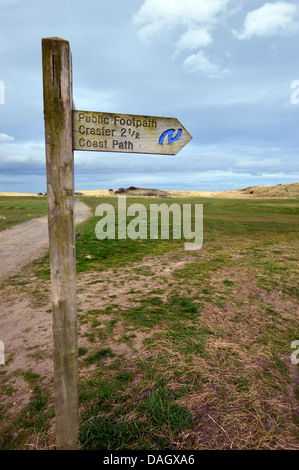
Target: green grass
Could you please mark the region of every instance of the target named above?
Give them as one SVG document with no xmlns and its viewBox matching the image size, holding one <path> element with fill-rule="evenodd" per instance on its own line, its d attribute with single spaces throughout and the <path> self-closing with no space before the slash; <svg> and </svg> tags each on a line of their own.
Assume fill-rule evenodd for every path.
<svg viewBox="0 0 299 470">
<path fill-rule="evenodd" d="M 101 349 L 95 353 L 91 354 L 85 358 L 85 363 L 88 365 L 92 364 L 97 363 L 102 359 L 109 356 L 110 357 L 114 357 L 114 355 L 110 348 L 104 348 L 102 349 Z"/>
<path fill-rule="evenodd" d="M 174 203 L 183 204 L 204 204 L 204 243 L 216 240 L 220 242 L 223 237 L 232 236 L 241 242 L 243 237 L 247 235 L 255 237 L 257 241 L 265 238 L 269 234 L 283 238 L 287 232 L 290 239 L 298 235 L 298 217 L 299 213 L 298 200 L 266 200 L 261 201 L 239 200 L 194 199 L 190 198 L 186 199 L 168 198 L 159 199 L 151 198 L 127 198 L 127 206 L 136 203 L 143 203 L 147 209 L 149 222 L 149 205 L 165 203 L 169 205 Z M 124 240 L 117 240 L 118 228 L 116 224 L 116 240 L 108 239 L 98 240 L 95 235 L 95 227 L 100 218 L 94 216 L 76 227 L 76 245 L 77 273 L 86 272 L 91 270 L 102 271 L 108 268 L 118 268 L 140 260 L 147 255 L 159 255 L 183 246 L 185 240 L 172 240 L 172 227 L 170 223 L 170 240 L 160 240 L 160 234 L 158 240 L 149 239 L 149 227 L 147 240 L 132 240 L 128 238 Z M 117 198 L 79 197 L 82 201 L 90 207 L 94 213 L 97 206 L 103 203 L 112 204 L 115 209 L 117 225 Z M 49 257 L 47 256 L 37 264 L 37 274 L 44 279 L 49 278 Z M 214 261 L 216 263 L 226 262 L 222 254 L 218 254 Z M 137 275 L 145 272 L 144 268 L 138 268 Z M 268 213 L 265 218 L 265 203 Z M 150 270 L 146 270 L 147 276 L 151 275 Z M 127 217 L 127 223 L 133 218 Z"/>
<path fill-rule="evenodd" d="M 134 376 L 131 372 L 125 371 L 116 372 L 110 380 L 99 378 L 82 384 L 80 398 L 86 409 L 84 416 L 86 423 L 80 428 L 80 439 L 85 449 L 94 450 L 103 450 L 148 449 L 152 448 L 163 449 L 172 448 L 172 440 L 176 438 L 182 430 L 187 430 L 191 428 L 192 424 L 191 416 L 187 408 L 176 403 L 177 395 L 164 386 L 158 389 L 149 391 L 146 395 L 141 394 L 135 403 L 130 402 L 132 392 L 126 392 Z M 131 419 L 125 419 L 126 415 Z"/>
<path fill-rule="evenodd" d="M 299 367 L 291 364 L 291 342 L 298 338 L 299 322 L 297 313 L 298 305 L 299 200 L 249 200 L 149 198 L 138 199 L 128 198 L 127 205 L 137 202 L 147 205 L 155 203 L 204 204 L 204 245 L 197 253 L 184 251 L 184 240 L 96 240 L 95 226 L 99 218 L 93 217 L 77 227 L 77 245 L 78 321 L 80 332 L 79 362 L 80 440 L 82 449 L 125 450 L 148 449 L 292 449 L 298 447 L 299 434 L 298 403 Z M 2 422 L 1 434 L 5 437 L 3 446 L 23 448 L 31 430 L 24 423 L 24 412 L 40 442 L 46 442 L 51 399 L 36 389 L 39 403 L 31 417 L 29 411 L 21 412 L 14 425 L 21 436 L 13 445 L 11 439 L 12 426 L 8 430 Z M 4 286 L 16 295 L 27 294 L 33 306 L 49 285 L 48 257 L 32 267 L 31 275 L 20 276 Z M 101 202 L 117 204 L 117 199 L 81 197 L 94 210 Z M 12 399 L 16 384 L 6 378 L 2 394 L 7 400 Z M 32 360 L 40 360 L 41 344 L 37 350 L 28 351 Z"/>
<path fill-rule="evenodd" d="M 128 382 L 114 388 L 116 376 L 110 376 L 109 394 L 104 381 L 89 382 L 93 404 L 95 398 L 92 391 L 95 387 L 101 398 L 90 408 L 82 415 L 81 442 L 85 449 L 174 449 L 178 440 L 185 449 L 227 447 L 248 449 L 255 448 L 287 448 L 297 441 L 296 414 L 288 421 L 279 405 L 282 393 L 284 406 L 293 408 L 293 400 L 298 399 L 297 385 L 292 380 L 288 365 L 291 341 L 296 337 L 298 319 L 288 313 L 288 302 L 295 301 L 296 280 L 298 276 L 298 201 L 269 201 L 193 200 L 187 199 L 178 203 L 204 203 L 204 246 L 201 254 L 194 253 L 194 261 L 174 271 L 170 279 L 145 292 L 127 288 L 137 305 L 123 308 L 120 301 L 99 311 L 99 315 L 109 314 L 111 318 L 121 323 L 126 344 L 134 348 L 134 336 L 130 338 L 131 331 L 150 335 L 143 342 L 147 357 L 136 358 L 131 365 L 135 386 Z M 126 250 L 113 251 L 114 242 L 107 243 L 111 252 L 104 260 L 96 257 L 89 263 L 95 267 L 96 258 L 105 268 L 114 266 L 119 273 L 129 264 L 140 259 L 140 249 L 143 256 L 151 255 L 157 260 L 168 252 L 170 259 L 182 246 L 183 240 L 170 243 L 160 240 L 145 240 L 132 250 L 131 242 L 127 241 Z M 153 270 L 144 267 L 133 270 L 135 279 L 153 277 Z M 269 293 L 277 297 L 281 303 L 278 311 L 273 308 L 271 298 L 263 300 Z M 113 373 L 113 362 L 102 363 L 103 375 Z M 252 283 L 253 294 L 242 290 L 244 281 Z M 94 209 L 101 200 L 83 198 Z M 126 360 L 121 355 L 115 358 L 125 368 Z M 79 250 L 77 264 L 85 271 Z M 195 430 L 199 425 L 203 429 L 200 440 Z M 258 369 L 248 367 L 249 363 L 257 364 L 261 361 Z M 90 234 L 96 221 L 89 220 Z M 115 333 L 111 332 L 107 338 L 111 341 Z M 276 424 L 268 431 L 268 422 Z M 287 390 L 293 390 L 293 397 L 289 396 Z M 101 382 L 105 391 L 98 391 Z M 146 205 L 155 202 L 143 200 Z M 190 438 L 184 441 L 185 432 Z M 103 254 L 107 246 L 102 244 Z M 279 438 L 282 432 L 285 440 Z M 257 347 L 249 347 L 256 342 Z M 262 353 L 263 360 L 257 358 Z M 260 420 L 266 423 L 264 428 Z"/>
<path fill-rule="evenodd" d="M 1 429 L 0 442 L 0 450 L 12 450 L 22 448 L 33 434 L 39 435 L 39 437 L 45 441 L 47 440 L 47 432 L 49 425 L 49 419 L 53 418 L 54 414 L 53 407 L 49 407 L 50 401 L 50 393 L 40 386 L 40 376 L 30 370 L 22 371 L 18 370 L 14 372 L 14 376 L 21 376 L 28 384 L 31 390 L 30 399 L 27 404 L 8 426 L 4 421 Z"/>
<path fill-rule="evenodd" d="M 0 231 L 4 230 L 7 228 L 14 226 L 32 219 L 47 215 L 47 198 L 42 196 L 37 197 L 29 196 L 0 196 Z"/>
</svg>

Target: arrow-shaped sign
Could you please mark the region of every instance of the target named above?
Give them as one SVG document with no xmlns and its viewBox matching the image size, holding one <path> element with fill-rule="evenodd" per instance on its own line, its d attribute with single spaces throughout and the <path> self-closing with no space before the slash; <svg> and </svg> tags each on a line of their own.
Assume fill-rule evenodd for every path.
<svg viewBox="0 0 299 470">
<path fill-rule="evenodd" d="M 130 115 L 124 114 L 107 113 L 73 110 L 73 150 L 116 152 L 141 153 L 175 155 L 193 138 L 176 118 Z"/>
</svg>

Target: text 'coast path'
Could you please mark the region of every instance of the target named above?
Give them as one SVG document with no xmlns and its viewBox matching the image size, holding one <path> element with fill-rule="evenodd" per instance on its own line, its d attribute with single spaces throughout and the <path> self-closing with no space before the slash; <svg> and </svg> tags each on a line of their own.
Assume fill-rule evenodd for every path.
<svg viewBox="0 0 299 470">
<path fill-rule="evenodd" d="M 73 150 L 79 150 L 138 153 L 175 155 L 193 138 L 176 118 L 131 115 L 127 114 L 103 113 L 97 112 L 73 110 Z"/>
</svg>

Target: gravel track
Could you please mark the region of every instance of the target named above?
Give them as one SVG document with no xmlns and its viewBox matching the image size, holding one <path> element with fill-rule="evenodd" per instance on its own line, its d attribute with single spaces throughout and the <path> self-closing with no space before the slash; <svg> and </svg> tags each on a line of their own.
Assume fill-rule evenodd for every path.
<svg viewBox="0 0 299 470">
<path fill-rule="evenodd" d="M 34 219 L 0 232 L 0 281 L 19 271 L 18 270 L 23 266 L 32 261 L 37 259 L 42 256 L 47 252 L 49 246 L 47 216 Z M 91 215 L 91 210 L 87 205 L 77 199 L 75 202 L 75 224 L 81 223 Z"/>
</svg>

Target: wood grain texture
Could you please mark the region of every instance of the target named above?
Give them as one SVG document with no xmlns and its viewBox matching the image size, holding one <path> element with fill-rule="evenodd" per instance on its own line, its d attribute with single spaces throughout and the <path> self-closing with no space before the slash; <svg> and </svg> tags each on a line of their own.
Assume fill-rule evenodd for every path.
<svg viewBox="0 0 299 470">
<path fill-rule="evenodd" d="M 51 272 L 53 320 L 56 421 L 56 443 L 57 449 L 79 449 L 78 402 L 77 323 L 76 290 L 75 240 L 74 231 L 74 164 L 72 142 L 72 110 L 73 106 L 72 89 L 72 71 L 70 47 L 68 42 L 59 38 L 47 38 L 42 40 L 44 107 L 46 154 L 48 207 L 48 222 Z"/>
</svg>

